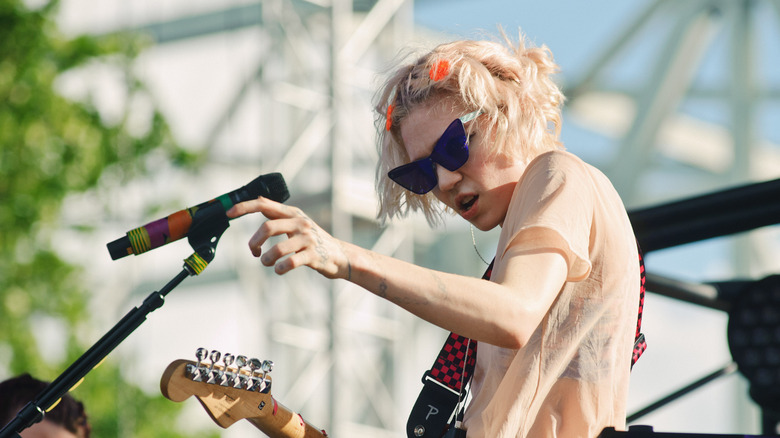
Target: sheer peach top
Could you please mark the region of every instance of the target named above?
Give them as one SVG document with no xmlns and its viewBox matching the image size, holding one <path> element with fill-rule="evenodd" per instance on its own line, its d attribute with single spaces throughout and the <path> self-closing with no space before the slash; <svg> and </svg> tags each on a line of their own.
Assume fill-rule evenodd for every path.
<svg viewBox="0 0 780 438">
<path fill-rule="evenodd" d="M 631 356 L 635 332 L 639 297 L 639 268 L 636 241 L 622 201 L 607 178 L 599 171 L 568 152 L 556 151 L 542 154 L 530 163 L 516 187 L 499 239 L 493 278 L 504 268 L 502 256 L 509 243 L 530 246 L 523 237 L 534 235 L 544 239 L 532 239 L 539 244 L 560 249 L 566 255 L 568 268 L 567 281 L 526 345 L 518 350 L 501 348 L 485 343 L 479 344 L 470 400 L 463 422 L 469 438 L 550 437 L 596 437 L 605 426 L 624 428 Z"/>
</svg>

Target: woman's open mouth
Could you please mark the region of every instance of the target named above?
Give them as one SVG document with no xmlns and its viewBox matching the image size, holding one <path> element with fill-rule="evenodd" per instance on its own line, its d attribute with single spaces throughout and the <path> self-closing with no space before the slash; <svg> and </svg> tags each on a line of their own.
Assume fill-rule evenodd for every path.
<svg viewBox="0 0 780 438">
<path fill-rule="evenodd" d="M 476 214 L 477 210 L 476 206 L 479 199 L 479 195 L 474 195 L 472 196 L 466 196 L 459 200 L 458 205 L 458 210 L 460 214 L 464 219 L 469 220 Z"/>
<path fill-rule="evenodd" d="M 460 203 L 459 208 L 461 212 L 464 212 L 470 209 L 478 199 L 478 196 L 472 196 L 470 197 L 464 198 Z"/>
</svg>

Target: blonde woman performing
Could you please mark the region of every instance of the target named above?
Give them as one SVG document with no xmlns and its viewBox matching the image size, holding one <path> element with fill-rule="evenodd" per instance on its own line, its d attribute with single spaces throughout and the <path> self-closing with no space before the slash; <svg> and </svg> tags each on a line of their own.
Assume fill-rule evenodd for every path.
<svg viewBox="0 0 780 438">
<path fill-rule="evenodd" d="M 376 106 L 380 157 L 377 186 L 382 220 L 421 210 L 434 225 L 444 213 L 455 213 L 482 231 L 501 228 L 491 279 L 487 280 L 435 271 L 370 251 L 332 237 L 298 209 L 262 198 L 238 204 L 228 213 L 231 217 L 260 212 L 267 218 L 249 242 L 251 253 L 280 275 L 305 265 L 327 277 L 348 280 L 434 324 L 480 343 L 463 425 L 469 437 L 595 437 L 608 425 L 623 430 L 632 350 L 637 319 L 639 268 L 636 241 L 622 201 L 605 175 L 565 150 L 559 139 L 563 95 L 550 77 L 558 70 L 547 47 L 529 47 L 521 36 L 519 42 L 460 41 L 441 45 L 408 65 L 399 66 L 383 86 Z M 262 251 L 261 247 L 272 235 L 289 237 Z"/>
</svg>

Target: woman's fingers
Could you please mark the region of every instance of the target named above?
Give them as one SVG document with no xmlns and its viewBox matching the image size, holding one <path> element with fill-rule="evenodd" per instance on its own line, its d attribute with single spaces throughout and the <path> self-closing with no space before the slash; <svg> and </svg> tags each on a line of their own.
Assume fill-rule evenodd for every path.
<svg viewBox="0 0 780 438">
<path fill-rule="evenodd" d="M 311 251 L 306 248 L 302 250 L 293 252 L 286 258 L 280 261 L 267 265 L 269 266 L 274 265 L 274 271 L 278 274 L 284 274 L 292 270 L 302 266 L 308 266 L 312 267 L 310 255 Z"/>
<path fill-rule="evenodd" d="M 295 236 L 288 239 L 278 242 L 263 253 L 260 257 L 261 263 L 266 266 L 272 266 L 279 260 L 288 255 L 300 252 L 306 249 L 306 244 L 304 236 Z"/>
<path fill-rule="evenodd" d="M 225 214 L 230 218 L 236 218 L 242 216 L 246 214 L 260 211 L 257 207 L 258 202 L 260 198 L 252 200 L 246 201 L 233 205 Z"/>
<path fill-rule="evenodd" d="M 340 276 L 341 266 L 346 263 L 346 258 L 339 242 L 323 230 L 310 219 L 306 217 L 297 219 L 267 221 L 268 227 L 273 235 L 287 234 L 289 238 L 278 242 L 266 251 L 261 258 L 261 262 L 267 266 L 275 265 L 275 272 L 282 274 L 301 266 L 307 266 L 330 278 Z"/>
<path fill-rule="evenodd" d="M 249 247 L 253 254 L 257 257 L 261 255 L 261 247 L 270 237 L 275 236 L 286 235 L 290 238 L 296 235 L 304 235 L 311 234 L 311 230 L 313 223 L 309 218 L 290 218 L 270 220 L 263 223 L 249 241 Z"/>
<path fill-rule="evenodd" d="M 296 207 L 289 206 L 263 197 L 259 197 L 255 199 L 242 202 L 231 207 L 226 213 L 229 218 L 236 218 L 251 213 L 261 213 L 269 219 L 277 219 L 286 217 L 305 216 L 301 210 Z"/>
<path fill-rule="evenodd" d="M 250 250 L 255 257 L 260 257 L 263 264 L 267 266 L 275 266 L 276 273 L 283 274 L 301 266 L 308 266 L 327 276 L 331 277 L 339 275 L 345 258 L 339 242 L 322 229 L 299 208 L 285 205 L 262 197 L 234 205 L 227 213 L 228 217 L 234 218 L 251 213 L 262 213 L 268 220 L 263 223 L 249 241 Z M 270 237 L 286 235 L 289 239 L 281 240 L 263 252 L 262 247 Z"/>
</svg>

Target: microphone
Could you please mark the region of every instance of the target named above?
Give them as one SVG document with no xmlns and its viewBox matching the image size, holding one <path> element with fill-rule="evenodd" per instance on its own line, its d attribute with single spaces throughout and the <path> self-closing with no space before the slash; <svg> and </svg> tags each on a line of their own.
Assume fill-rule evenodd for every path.
<svg viewBox="0 0 780 438">
<path fill-rule="evenodd" d="M 187 236 L 193 223 L 206 219 L 216 212 L 227 219 L 226 212 L 235 204 L 249 200 L 255 199 L 261 196 L 279 202 L 284 202 L 290 197 L 285 181 L 280 173 L 272 173 L 260 176 L 243 187 L 193 207 L 176 212 L 166 217 L 129 231 L 122 237 L 106 244 L 113 261 L 131 254 L 138 255 Z"/>
</svg>

